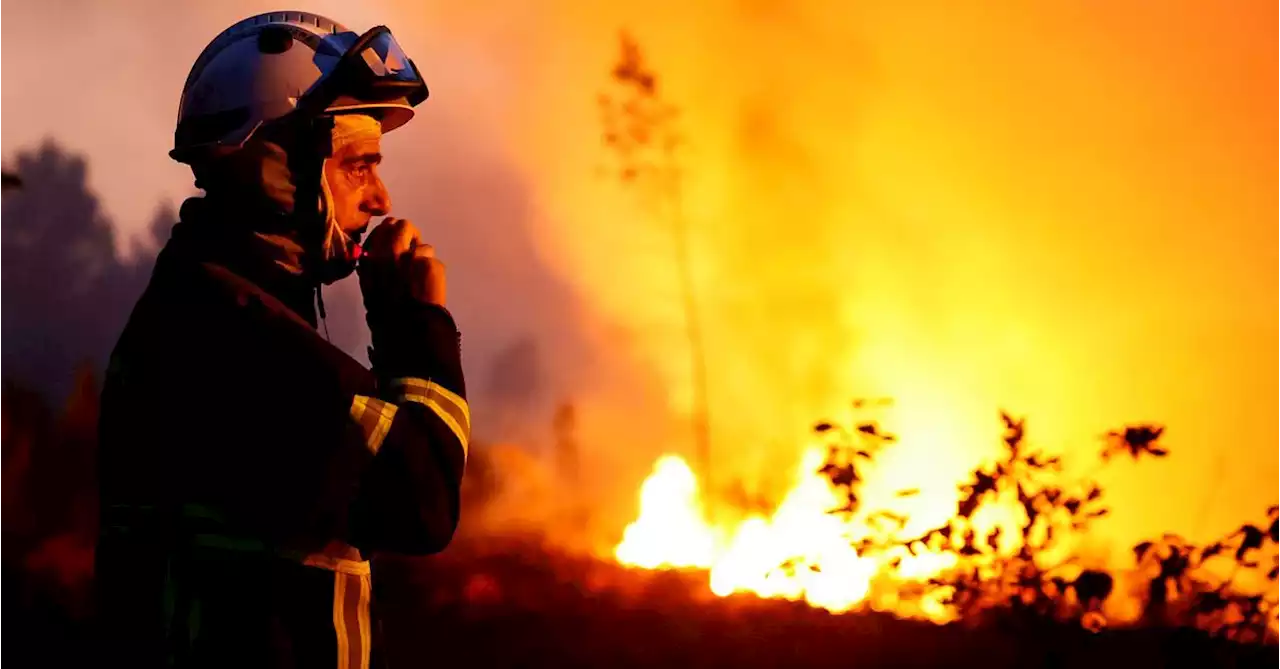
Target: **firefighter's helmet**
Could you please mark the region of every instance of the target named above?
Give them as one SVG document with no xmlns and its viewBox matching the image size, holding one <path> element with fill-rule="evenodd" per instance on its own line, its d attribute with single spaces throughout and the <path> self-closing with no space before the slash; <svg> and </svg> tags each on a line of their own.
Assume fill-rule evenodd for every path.
<svg viewBox="0 0 1280 669">
<path fill-rule="evenodd" d="M 224 30 L 205 48 L 194 64 L 183 88 L 171 158 L 189 165 L 203 157 L 237 149 L 264 125 L 292 115 L 316 115 L 324 113 L 360 112 L 378 117 L 385 133 L 411 120 L 415 106 L 425 100 L 429 92 L 414 63 L 405 54 L 386 27 L 380 25 L 360 35 L 327 18 L 307 12 L 269 12 L 248 18 Z"/>
</svg>

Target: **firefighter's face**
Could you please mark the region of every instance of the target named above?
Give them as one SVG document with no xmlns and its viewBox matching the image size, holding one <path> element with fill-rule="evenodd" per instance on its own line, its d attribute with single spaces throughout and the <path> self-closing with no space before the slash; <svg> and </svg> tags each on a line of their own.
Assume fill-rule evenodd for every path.
<svg viewBox="0 0 1280 669">
<path fill-rule="evenodd" d="M 334 154 L 325 163 L 326 178 L 330 187 L 334 211 L 338 225 L 346 232 L 354 237 L 365 231 L 373 216 L 386 216 L 390 210 L 390 198 L 386 188 L 378 173 L 378 168 L 381 162 L 380 141 L 377 137 L 366 137 L 353 140 L 335 148 Z"/>
</svg>

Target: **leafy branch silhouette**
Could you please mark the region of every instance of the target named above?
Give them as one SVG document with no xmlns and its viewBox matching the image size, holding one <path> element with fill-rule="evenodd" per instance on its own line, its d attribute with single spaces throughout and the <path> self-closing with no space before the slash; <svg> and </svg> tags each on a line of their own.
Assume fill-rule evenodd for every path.
<svg viewBox="0 0 1280 669">
<path fill-rule="evenodd" d="M 1248 524 L 1213 542 L 1200 546 L 1194 545 L 1177 535 L 1167 534 L 1157 540 L 1145 541 L 1134 546 L 1133 551 L 1141 572 L 1148 581 L 1144 615 L 1149 624 L 1175 624 L 1188 622 L 1222 637 L 1240 642 L 1264 642 L 1276 618 L 1278 603 L 1275 594 L 1275 588 L 1280 569 L 1280 514 L 1273 504 L 1266 511 L 1266 523 Z M 1257 577 L 1265 567 L 1266 575 L 1254 580 L 1266 580 L 1270 596 L 1236 587 L 1242 575 L 1251 573 Z M 1220 563 L 1229 565 L 1228 575 L 1216 583 L 1210 568 Z"/>
<path fill-rule="evenodd" d="M 1064 552 L 1097 521 L 1110 513 L 1102 487 L 1096 480 L 1070 481 L 1064 475 L 1063 461 L 1028 444 L 1026 420 L 1001 412 L 1003 455 L 974 469 L 960 488 L 955 514 L 945 524 L 914 535 L 902 536 L 910 517 L 879 509 L 864 515 L 873 533 L 853 543 L 860 555 L 918 554 L 923 551 L 950 552 L 958 558 L 954 567 L 929 580 L 926 588 L 959 619 L 977 623 L 993 615 L 1022 619 L 1068 620 L 1095 631 L 1107 626 L 1102 606 L 1117 587 L 1115 575 L 1104 570 L 1081 568 L 1079 556 Z M 1272 641 L 1278 605 L 1273 591 L 1280 573 L 1280 512 L 1274 505 L 1267 510 L 1266 524 L 1246 524 L 1216 542 L 1198 547 L 1173 534 L 1134 546 L 1139 575 L 1147 582 L 1144 619 L 1151 624 L 1193 626 L 1240 643 Z M 813 427 L 816 433 L 832 439 L 825 462 L 819 469 L 843 503 L 829 512 L 851 518 L 863 511 L 859 494 L 864 478 L 860 468 L 898 440 L 873 421 L 861 421 L 848 428 L 824 421 Z M 1166 457 L 1170 452 L 1160 442 L 1164 427 L 1142 423 L 1106 433 L 1098 458 L 1103 465 L 1120 453 L 1138 460 Z M 981 508 L 1013 502 L 1022 514 L 1013 550 L 1002 550 L 1002 528 L 981 532 L 974 521 Z M 1265 569 L 1271 596 L 1236 588 L 1240 574 Z M 1214 560 L 1234 560 L 1229 576 L 1216 582 L 1205 568 Z M 914 496 L 916 489 L 898 491 L 899 496 Z M 887 565 L 896 569 L 902 558 L 892 558 Z"/>
</svg>

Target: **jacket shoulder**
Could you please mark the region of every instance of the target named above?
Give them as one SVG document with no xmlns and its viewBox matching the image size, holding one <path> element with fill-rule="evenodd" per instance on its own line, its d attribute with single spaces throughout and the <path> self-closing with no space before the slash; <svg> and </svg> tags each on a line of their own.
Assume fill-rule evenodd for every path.
<svg viewBox="0 0 1280 669">
<path fill-rule="evenodd" d="M 348 354 L 323 337 L 314 326 L 280 300 L 249 280 L 220 265 L 206 262 L 198 265 L 197 272 L 202 274 L 213 299 L 242 314 L 251 327 L 262 327 L 271 334 L 267 339 L 289 347 L 293 352 L 312 355 L 320 362 L 337 368 L 342 376 L 372 380 L 372 373 Z"/>
<path fill-rule="evenodd" d="M 289 321 L 310 333 L 318 336 L 311 324 L 282 302 L 247 279 L 218 264 L 207 262 L 197 264 L 197 272 L 206 283 L 214 296 L 243 309 L 251 308 L 264 311 L 267 317 Z"/>
</svg>

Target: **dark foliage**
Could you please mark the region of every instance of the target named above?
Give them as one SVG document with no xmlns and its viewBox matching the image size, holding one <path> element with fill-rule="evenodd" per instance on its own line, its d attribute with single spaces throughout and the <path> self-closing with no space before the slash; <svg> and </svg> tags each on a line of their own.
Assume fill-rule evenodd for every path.
<svg viewBox="0 0 1280 669">
<path fill-rule="evenodd" d="M 616 161 L 615 174 L 623 183 L 639 183 L 644 187 L 647 198 L 664 199 L 679 177 L 674 155 L 685 143 L 675 124 L 680 111 L 660 95 L 657 76 L 645 61 L 638 45 L 633 37 L 624 32 L 620 36 L 620 53 L 611 73 L 611 92 L 600 94 L 597 99 L 603 129 L 602 140 L 605 147 Z"/>
<path fill-rule="evenodd" d="M 60 411 L 54 411 L 40 394 L 6 379 L 2 393 L 3 415 L 3 598 L 5 610 L 6 659 L 18 662 L 40 658 L 29 666 L 84 666 L 92 654 L 86 643 L 91 611 L 89 595 L 95 539 L 97 535 L 97 504 L 94 456 L 96 451 L 97 385 L 89 367 L 81 367 L 73 391 Z"/>
<path fill-rule="evenodd" d="M 73 387 L 71 372 L 86 363 L 99 372 L 105 368 L 106 357 L 148 279 L 156 248 L 165 241 L 177 217 L 170 206 L 161 206 L 146 236 L 132 244 L 133 252 L 129 257 L 118 252 L 116 233 L 87 184 L 88 169 L 85 161 L 49 140 L 35 150 L 19 152 L 13 162 L 22 179 L 22 188 L 6 192 L 3 201 L 2 269 L 3 295 L 3 364 L 6 378 L 21 380 L 49 396 L 62 397 Z"/>
<path fill-rule="evenodd" d="M 1067 552 L 1094 521 L 1109 514 L 1102 487 L 1094 480 L 1066 481 L 1061 460 L 1027 444 L 1026 420 L 1001 412 L 1003 457 L 977 467 L 961 487 L 955 515 L 946 524 L 910 537 L 900 533 L 910 519 L 884 510 L 864 514 L 874 533 L 855 544 L 861 555 L 903 551 L 950 551 L 959 557 L 956 567 L 929 581 L 929 587 L 945 594 L 944 600 L 963 621 L 1014 617 L 1070 620 L 1095 631 L 1105 625 L 1101 607 L 1116 588 L 1115 576 L 1104 571 L 1081 568 L 1078 557 Z M 1274 642 L 1276 606 L 1274 587 L 1280 567 L 1276 549 L 1280 514 L 1272 505 L 1263 524 L 1247 524 L 1221 540 L 1198 548 L 1171 534 L 1133 547 L 1141 575 L 1147 580 L 1146 621 L 1157 625 L 1192 625 L 1239 642 Z M 815 432 L 831 439 L 827 460 L 819 470 L 846 503 L 830 512 L 851 517 L 859 513 L 860 462 L 868 462 L 895 439 L 873 422 L 856 423 L 850 428 L 823 421 L 814 427 Z M 1136 458 L 1168 456 L 1159 440 L 1165 428 L 1147 423 L 1108 432 L 1098 458 L 1105 463 L 1118 453 Z M 1000 527 L 983 534 L 972 522 L 983 505 L 1014 502 L 1023 515 L 1014 551 L 1002 551 Z M 1239 573 L 1264 569 L 1271 584 L 1271 596 L 1234 590 Z M 1235 560 L 1229 576 L 1214 584 L 1204 568 L 1215 558 Z M 867 407 L 867 402 L 855 402 L 855 410 Z M 916 494 L 916 490 L 902 490 L 898 495 Z"/>
</svg>

